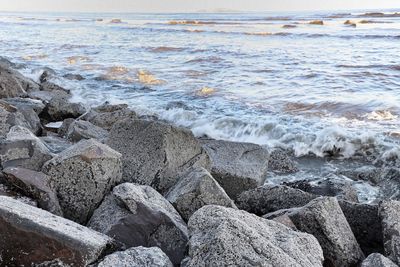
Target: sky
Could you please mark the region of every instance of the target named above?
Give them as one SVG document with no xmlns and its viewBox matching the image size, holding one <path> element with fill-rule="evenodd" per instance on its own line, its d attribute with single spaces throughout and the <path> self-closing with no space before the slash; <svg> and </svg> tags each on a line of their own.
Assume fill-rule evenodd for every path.
<svg viewBox="0 0 400 267">
<path fill-rule="evenodd" d="M 335 10 L 358 9 L 375 9 L 400 8 L 400 0 L 195 0 L 99 0 L 0 0 L 0 11 L 49 11 L 72 12 L 189 12 L 201 10 L 227 9 L 241 11 L 288 11 L 311 10 Z"/>
</svg>

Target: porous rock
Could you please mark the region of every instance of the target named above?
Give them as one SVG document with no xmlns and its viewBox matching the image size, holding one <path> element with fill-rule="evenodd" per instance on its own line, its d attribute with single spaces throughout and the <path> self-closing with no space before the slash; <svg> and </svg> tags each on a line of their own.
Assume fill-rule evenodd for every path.
<svg viewBox="0 0 400 267">
<path fill-rule="evenodd" d="M 91 139 L 91 138 L 99 140 L 103 140 L 108 136 L 108 132 L 105 130 L 87 121 L 81 120 L 76 120 L 72 122 L 71 122 L 66 133 L 65 137 L 69 140 L 73 142 L 77 142 L 83 139 Z"/>
<path fill-rule="evenodd" d="M 384 201 L 380 203 L 379 209 L 379 213 L 381 217 L 382 221 L 383 235 L 383 239 L 385 255 L 397 264 L 400 264 L 400 219 L 399 221 L 400 215 L 400 201 L 391 200 L 393 201 Z"/>
<path fill-rule="evenodd" d="M 0 63 L 0 98 L 19 97 L 24 97 L 27 95 L 27 91 L 38 90 L 38 86 L 36 83 L 20 74 L 19 72 L 7 67 Z"/>
<path fill-rule="evenodd" d="M 399 267 L 389 259 L 385 257 L 381 254 L 377 253 L 372 253 L 374 254 L 371 254 L 362 262 L 361 267 Z"/>
</svg>

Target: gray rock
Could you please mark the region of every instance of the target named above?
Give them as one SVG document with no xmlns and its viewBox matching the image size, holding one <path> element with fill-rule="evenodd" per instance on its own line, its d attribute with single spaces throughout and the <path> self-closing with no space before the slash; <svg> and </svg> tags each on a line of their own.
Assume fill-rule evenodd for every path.
<svg viewBox="0 0 400 267">
<path fill-rule="evenodd" d="M 65 137 L 69 140 L 75 142 L 77 142 L 83 139 L 91 139 L 91 138 L 99 140 L 103 140 L 108 137 L 108 132 L 105 130 L 87 121 L 81 120 L 76 120 L 72 122 L 71 122 L 66 133 Z"/>
<path fill-rule="evenodd" d="M 86 112 L 85 107 L 80 103 L 74 103 L 70 102 L 70 96 L 60 96 L 58 95 L 51 98 L 47 105 L 46 110 L 46 114 L 43 116 L 50 121 L 59 121 L 63 120 L 67 118 L 77 118 Z"/>
<path fill-rule="evenodd" d="M 77 74 L 67 73 L 69 74 L 65 74 L 63 77 L 69 80 L 76 80 L 81 81 L 85 79 L 82 75 L 78 74 Z"/>
<path fill-rule="evenodd" d="M 183 220 L 173 206 L 156 191 L 148 186 L 135 185 L 130 183 L 125 183 L 115 187 L 110 195 L 108 195 L 101 205 L 94 213 L 88 224 L 90 228 L 108 235 L 125 245 L 126 248 L 140 246 L 150 247 L 155 246 L 160 247 L 169 257 L 174 264 L 179 264 L 185 255 L 188 238 L 187 227 Z"/>
<path fill-rule="evenodd" d="M 299 170 L 296 163 L 294 162 L 286 151 L 279 149 L 274 149 L 270 154 L 270 156 L 268 164 L 269 170 L 270 170 L 276 173 L 294 173 L 298 171 Z"/>
<path fill-rule="evenodd" d="M 370 204 L 366 204 L 354 203 L 346 201 L 339 201 L 342 210 L 359 244 L 365 255 L 368 255 L 375 252 L 383 253 L 383 240 L 381 220 L 379 216 L 378 205 Z"/>
<path fill-rule="evenodd" d="M 10 197 L 16 200 L 31 206 L 36 207 L 38 206 L 37 202 L 33 199 L 24 195 L 21 193 L 14 190 L 11 186 L 4 184 L 3 178 L 0 179 L 1 180 L 0 187 L 0 196 L 5 196 Z M 1 174 L 1 177 L 5 176 L 2 174 Z"/>
<path fill-rule="evenodd" d="M 36 200 L 39 207 L 48 211 L 56 215 L 63 216 L 63 214 L 56 195 L 55 190 L 51 187 L 50 182 L 50 178 L 46 175 L 40 172 L 36 172 L 28 169 L 11 167 L 3 170 L 4 178 L 6 182 L 24 193 L 24 195 L 28 196 Z"/>
<path fill-rule="evenodd" d="M 27 98 L 7 98 L 3 99 L 3 101 L 19 109 L 22 108 L 30 108 L 34 110 L 37 114 L 40 114 L 43 110 L 45 108 L 45 104 L 40 100 Z"/>
<path fill-rule="evenodd" d="M 121 166 L 121 154 L 117 152 L 105 145 L 92 139 L 82 141 L 65 150 L 46 163 L 43 167 L 43 172 L 50 176 L 51 182 L 56 190 L 59 201 L 65 217 L 83 224 L 87 222 L 93 212 L 113 186 L 120 182 L 122 173 Z"/>
<path fill-rule="evenodd" d="M 125 250 L 126 251 L 115 252 L 112 254 L 105 257 L 96 267 L 172 267 L 173 265 L 166 254 L 158 247 L 144 248 L 146 247 L 135 247 Z"/>
<path fill-rule="evenodd" d="M 19 112 L 17 108 L 11 105 L 4 101 L 0 100 L 0 137 L 5 137 L 9 131 L 12 126 L 16 126 L 17 125 L 29 128 L 31 127 L 30 123 L 26 120 L 25 116 L 20 112 Z"/>
<path fill-rule="evenodd" d="M 49 160 L 54 156 L 42 142 L 26 128 L 19 126 L 13 126 L 8 134 L 5 140 L 0 141 L 0 160 L 2 168 L 11 167 L 21 167 L 37 171 L 40 171 L 44 163 Z"/>
<path fill-rule="evenodd" d="M 58 135 L 65 138 L 68 132 L 70 125 L 76 120 L 72 118 L 68 118 L 64 120 L 63 121 L 61 125 L 58 129 L 57 131 Z"/>
<path fill-rule="evenodd" d="M 279 223 L 261 218 L 243 211 L 233 209 L 219 206 L 210 205 L 202 208 L 193 214 L 189 221 L 190 242 L 189 245 L 189 259 L 186 259 L 185 266 L 305 266 L 322 266 L 323 258 L 322 250 L 316 239 L 311 235 L 294 231 Z"/>
<path fill-rule="evenodd" d="M 72 267 L 72 265 L 66 264 L 59 259 L 54 259 L 56 260 L 47 261 L 37 264 L 33 264 L 32 267 Z"/>
<path fill-rule="evenodd" d="M 25 97 L 28 91 L 37 90 L 39 86 L 36 83 L 20 74 L 19 72 L 0 64 L 0 98 L 19 97 Z"/>
<path fill-rule="evenodd" d="M 56 136 L 51 135 L 47 136 L 39 137 L 39 138 L 49 150 L 53 153 L 57 154 L 65 150 L 73 145 L 73 143 L 63 138 Z"/>
<path fill-rule="evenodd" d="M 57 259 L 68 264 L 75 266 L 85 266 L 95 261 L 103 254 L 113 250 L 113 240 L 106 236 L 40 209 L 28 205 L 8 197 L 0 196 L 0 261 L 0 265 L 13 266 L 30 266 Z"/>
<path fill-rule="evenodd" d="M 219 205 L 233 208 L 237 208 L 233 201 L 229 197 L 224 190 L 215 180 L 205 168 L 196 168 L 195 169 L 189 170 L 166 195 L 166 199 L 171 202 L 185 220 L 187 221 L 195 211 L 206 205 Z"/>
<path fill-rule="evenodd" d="M 384 168 L 381 173 L 380 178 L 380 179 L 377 184 L 379 186 L 380 190 L 379 194 L 381 199 L 390 200 L 400 200 L 400 168 L 390 167 L 392 168 Z"/>
<path fill-rule="evenodd" d="M 239 209 L 242 209 L 260 216 L 268 213 L 283 209 L 287 209 L 296 207 L 300 207 L 305 205 L 318 196 L 316 196 L 300 190 L 285 186 L 279 186 L 265 185 L 255 189 L 249 190 L 241 193 L 237 199 L 236 203 Z"/>
<path fill-rule="evenodd" d="M 203 147 L 210 156 L 212 164 L 211 174 L 225 190 L 230 197 L 234 199 L 242 192 L 247 190 L 252 189 L 264 184 L 266 177 L 268 166 L 269 154 L 267 150 L 258 145 L 247 143 L 242 143 L 214 140 L 201 140 Z"/>
<path fill-rule="evenodd" d="M 379 212 L 382 220 L 383 236 L 384 247 L 385 255 L 397 264 L 400 264 L 400 225 L 399 221 L 400 215 L 400 201 L 396 201 L 384 201 L 380 203 Z"/>
<path fill-rule="evenodd" d="M 54 93 L 58 95 L 70 95 L 70 90 L 64 88 L 58 85 L 51 82 L 45 81 L 40 84 L 40 90 L 42 91 L 46 91 Z"/>
<path fill-rule="evenodd" d="M 43 71 L 39 78 L 39 82 L 42 84 L 47 82 L 53 78 L 55 78 L 57 75 L 56 71 L 48 67 L 45 67 L 43 70 Z"/>
<path fill-rule="evenodd" d="M 337 266 L 339 267 L 354 266 L 360 263 L 364 258 L 363 253 L 340 207 L 337 199 L 333 197 L 321 197 L 311 201 L 310 203 L 303 207 L 294 210 L 288 213 L 288 215 L 297 228 L 301 231 L 314 235 L 318 240 L 324 252 L 325 266 Z"/>
<path fill-rule="evenodd" d="M 133 182 L 144 185 L 150 185 L 157 190 L 164 193 L 172 186 L 176 183 L 180 175 L 191 167 L 204 167 L 209 170 L 209 158 L 205 151 L 202 149 L 197 140 L 189 130 L 158 122 L 126 119 L 115 123 L 110 133 L 107 144 L 114 149 L 122 153 L 124 170 L 123 179 L 128 182 Z"/>
<path fill-rule="evenodd" d="M 378 253 L 374 253 L 372 254 L 371 254 L 362 262 L 361 267 L 399 267 L 389 259 Z"/>
<path fill-rule="evenodd" d="M 28 128 L 36 135 L 38 135 L 42 133 L 43 128 L 39 117 L 37 113 L 30 107 L 24 107 L 20 106 L 18 109 L 24 117 L 28 125 Z"/>
</svg>

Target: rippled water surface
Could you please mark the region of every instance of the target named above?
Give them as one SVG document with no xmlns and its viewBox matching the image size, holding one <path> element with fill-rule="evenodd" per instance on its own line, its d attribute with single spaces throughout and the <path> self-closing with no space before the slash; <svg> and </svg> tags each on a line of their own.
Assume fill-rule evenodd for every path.
<svg viewBox="0 0 400 267">
<path fill-rule="evenodd" d="M 73 90 L 76 100 L 92 105 L 106 101 L 127 102 L 136 110 L 145 114 L 156 114 L 177 124 L 191 128 L 198 135 L 206 135 L 216 138 L 245 141 L 293 149 L 298 157 L 312 152 L 320 157 L 328 152 L 344 157 L 359 155 L 390 157 L 397 154 L 400 134 L 400 14 L 392 10 L 383 13 L 347 12 L 282 13 L 216 14 L 52 14 L 0 13 L 0 54 L 25 65 L 21 71 L 37 79 L 45 66 L 55 69 L 59 77 L 54 81 Z M 60 78 L 67 73 L 81 74 L 86 80 L 78 81 Z M 315 20 L 323 20 L 321 25 L 309 24 Z"/>
</svg>

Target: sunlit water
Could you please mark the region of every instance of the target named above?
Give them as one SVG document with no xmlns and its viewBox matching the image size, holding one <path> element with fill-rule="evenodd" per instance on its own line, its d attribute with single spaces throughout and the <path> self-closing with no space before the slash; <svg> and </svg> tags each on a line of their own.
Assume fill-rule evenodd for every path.
<svg viewBox="0 0 400 267">
<path fill-rule="evenodd" d="M 55 69 L 60 77 L 68 73 L 80 73 L 86 80 L 76 81 L 60 78 L 56 82 L 73 90 L 76 100 L 92 105 L 107 101 L 129 103 L 138 113 L 153 114 L 182 126 L 191 128 L 197 136 L 206 135 L 214 138 L 252 142 L 265 145 L 292 149 L 298 157 L 312 153 L 320 157 L 330 150 L 342 157 L 367 156 L 376 159 L 399 155 L 400 116 L 400 15 L 391 10 L 381 14 L 364 14 L 368 11 L 348 12 L 281 13 L 215 14 L 52 14 L 0 13 L 0 54 L 20 63 L 26 64 L 22 72 L 37 79 L 45 66 Z M 308 22 L 322 19 L 325 25 L 313 25 Z M 344 25 L 346 19 L 357 25 Z M 113 19 L 120 19 L 122 23 L 111 23 Z"/>
</svg>

